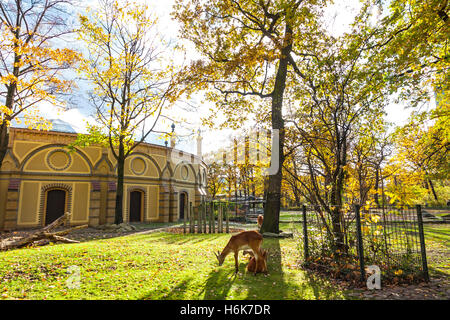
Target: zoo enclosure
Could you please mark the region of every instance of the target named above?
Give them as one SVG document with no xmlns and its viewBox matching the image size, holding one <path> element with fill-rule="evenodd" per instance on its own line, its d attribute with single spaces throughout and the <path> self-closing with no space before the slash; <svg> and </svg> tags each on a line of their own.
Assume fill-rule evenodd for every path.
<svg viewBox="0 0 450 320">
<path fill-rule="evenodd" d="M 188 207 L 185 207 L 185 210 L 183 222 L 183 233 L 230 233 L 230 218 L 232 215 L 232 204 L 225 201 L 203 201 L 197 206 L 194 208 L 191 201 Z"/>
</svg>

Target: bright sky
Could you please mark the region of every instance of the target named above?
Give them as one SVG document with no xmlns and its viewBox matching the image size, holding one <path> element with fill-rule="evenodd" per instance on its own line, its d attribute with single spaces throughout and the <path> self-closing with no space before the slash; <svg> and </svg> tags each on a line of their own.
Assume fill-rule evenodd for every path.
<svg viewBox="0 0 450 320">
<path fill-rule="evenodd" d="M 358 0 L 337 0 L 328 13 L 330 24 L 328 28 L 332 33 L 338 35 L 348 30 L 348 26 L 361 4 Z M 77 132 L 85 132 L 85 125 L 84 121 L 88 119 L 91 112 L 88 101 L 75 97 L 75 102 L 76 108 L 63 112 L 57 112 L 52 108 L 48 106 L 42 106 L 41 110 L 51 119 L 60 119 L 71 124 Z M 159 18 L 159 24 L 161 32 L 168 38 L 175 40 L 177 39 L 178 25 L 169 17 L 171 12 L 174 0 L 148 0 L 147 3 L 151 9 Z M 196 131 L 200 126 L 200 116 L 208 110 L 208 105 L 200 105 L 200 97 L 191 101 L 190 104 L 194 105 L 198 108 L 197 112 L 187 112 L 177 107 L 173 109 L 169 115 L 177 119 L 184 118 L 187 120 L 183 129 L 178 126 L 175 131 L 181 134 L 185 134 L 190 131 Z M 209 131 L 205 128 L 201 128 L 203 133 L 203 151 L 208 152 L 216 150 L 221 146 L 228 145 L 232 131 L 220 132 Z M 400 105 L 390 105 L 387 109 L 387 120 L 400 124 L 404 123 L 411 112 Z M 196 146 L 195 137 L 189 139 L 184 139 L 176 147 L 195 154 Z M 160 130 L 168 130 L 171 122 L 166 121 L 158 125 Z M 187 56 L 195 56 L 193 49 L 188 47 Z M 83 3 L 95 4 L 96 0 L 90 0 Z M 151 142 L 158 142 L 154 138 Z M 158 144 L 162 144 L 161 139 Z"/>
</svg>

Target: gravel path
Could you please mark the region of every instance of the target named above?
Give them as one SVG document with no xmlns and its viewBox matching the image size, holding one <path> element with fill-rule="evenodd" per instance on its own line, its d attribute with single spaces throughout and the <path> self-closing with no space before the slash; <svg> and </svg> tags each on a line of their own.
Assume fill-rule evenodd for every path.
<svg viewBox="0 0 450 320">
<path fill-rule="evenodd" d="M 383 287 L 379 290 L 353 289 L 354 293 L 350 293 L 349 295 L 359 299 L 372 300 L 450 300 L 450 283 L 449 279 L 443 278 L 432 278 L 429 283 L 420 283 L 416 285 L 409 285 L 389 286 Z"/>
</svg>

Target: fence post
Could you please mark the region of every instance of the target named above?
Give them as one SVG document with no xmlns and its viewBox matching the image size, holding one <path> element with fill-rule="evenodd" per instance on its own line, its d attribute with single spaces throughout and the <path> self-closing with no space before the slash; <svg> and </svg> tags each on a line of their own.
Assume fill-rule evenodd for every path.
<svg viewBox="0 0 450 320">
<path fill-rule="evenodd" d="M 190 228 L 190 233 L 194 233 L 194 214 L 192 206 L 192 202 L 189 202 L 189 212 Z"/>
<path fill-rule="evenodd" d="M 429 275 L 427 263 L 426 251 L 424 234 L 423 225 L 422 214 L 421 205 L 416 205 L 417 216 L 418 222 L 420 241 L 421 252 L 422 260 L 422 264 L 424 276 L 426 282 L 429 282 Z"/>
<path fill-rule="evenodd" d="M 220 233 L 220 211 L 221 207 L 220 206 L 220 202 L 218 202 L 217 205 L 217 233 Z"/>
<path fill-rule="evenodd" d="M 198 220 L 198 225 L 197 229 L 198 231 L 196 232 L 200 233 L 203 233 L 202 226 L 203 228 L 202 215 L 202 207 L 201 203 L 200 203 L 197 210 Z"/>
<path fill-rule="evenodd" d="M 358 256 L 360 264 L 360 266 L 361 282 L 364 283 L 365 279 L 365 271 L 364 254 L 362 236 L 361 228 L 360 211 L 360 205 L 355 205 L 356 228 L 357 234 L 358 252 Z"/>
<path fill-rule="evenodd" d="M 215 205 L 213 201 L 211 207 L 212 208 L 211 212 L 212 216 L 212 233 L 215 233 L 216 228 L 215 225 Z"/>
<path fill-rule="evenodd" d="M 223 219 L 223 208 L 221 202 L 219 202 L 218 205 L 218 233 L 223 233 L 223 229 L 222 225 Z"/>
<path fill-rule="evenodd" d="M 307 262 L 309 257 L 308 239 L 307 226 L 307 213 L 306 206 L 304 205 L 302 205 L 303 217 L 303 229 L 304 247 L 304 258 L 305 262 Z"/>
<path fill-rule="evenodd" d="M 183 232 L 185 235 L 186 231 L 186 227 L 187 213 L 187 207 L 186 203 L 184 203 L 183 212 Z"/>
<path fill-rule="evenodd" d="M 202 204 L 200 212 L 202 224 L 201 223 L 201 228 L 203 233 L 206 233 L 206 228 L 204 228 L 205 219 L 204 214 L 204 204 L 202 201 Z"/>
<path fill-rule="evenodd" d="M 208 206 L 206 202 L 204 202 L 203 211 L 203 232 L 206 233 L 206 226 L 207 222 L 206 218 L 206 214 L 208 210 Z"/>
<path fill-rule="evenodd" d="M 210 202 L 208 207 L 209 209 L 208 208 L 208 213 L 209 233 L 212 233 L 212 222 L 211 218 L 212 214 L 212 202 Z"/>
<path fill-rule="evenodd" d="M 228 235 L 229 231 L 229 208 L 228 203 L 225 208 L 226 208 L 225 210 L 226 226 L 226 232 Z"/>
</svg>

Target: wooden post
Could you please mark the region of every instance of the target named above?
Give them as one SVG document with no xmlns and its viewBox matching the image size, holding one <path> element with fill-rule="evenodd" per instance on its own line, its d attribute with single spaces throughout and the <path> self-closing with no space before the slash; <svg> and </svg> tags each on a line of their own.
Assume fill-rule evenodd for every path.
<svg viewBox="0 0 450 320">
<path fill-rule="evenodd" d="M 209 208 L 208 213 L 209 231 L 210 235 L 212 232 L 212 203 L 209 203 L 211 204 L 207 207 Z"/>
<path fill-rule="evenodd" d="M 223 203 L 220 203 L 220 208 L 221 206 L 220 211 L 220 233 L 223 233 L 223 228 L 224 214 L 224 210 Z"/>
<path fill-rule="evenodd" d="M 220 229 L 221 223 L 221 206 L 220 202 L 218 202 L 217 207 L 217 233 L 221 233 L 221 227 Z"/>
<path fill-rule="evenodd" d="M 219 222 L 218 220 L 219 233 L 223 233 L 223 207 L 222 203 L 219 202 Z"/>
<path fill-rule="evenodd" d="M 199 233 L 203 233 L 202 226 L 203 226 L 202 219 L 202 207 L 200 203 L 198 207 L 197 206 L 198 221 L 197 232 Z"/>
<path fill-rule="evenodd" d="M 203 227 L 204 233 L 207 233 L 207 229 L 206 227 L 207 223 L 206 216 L 206 202 L 203 202 L 204 204 L 202 208 L 203 208 L 202 212 L 203 216 L 203 223 L 204 223 Z"/>
<path fill-rule="evenodd" d="M 211 233 L 211 204 L 208 205 L 206 209 L 207 209 L 206 212 L 208 216 L 208 226 L 209 228 L 208 233 Z"/>
<path fill-rule="evenodd" d="M 194 233 L 194 231 L 193 226 L 194 228 L 193 221 L 194 215 L 192 206 L 192 202 L 189 202 L 189 212 L 190 228 L 190 233 Z"/>
<path fill-rule="evenodd" d="M 212 207 L 211 205 L 212 211 L 212 233 L 215 233 L 216 228 L 215 223 L 215 205 L 213 201 L 212 203 Z"/>
<path fill-rule="evenodd" d="M 186 204 L 184 202 L 183 215 L 183 232 L 185 235 L 186 231 L 186 228 L 187 214 L 188 209 Z"/>
</svg>

